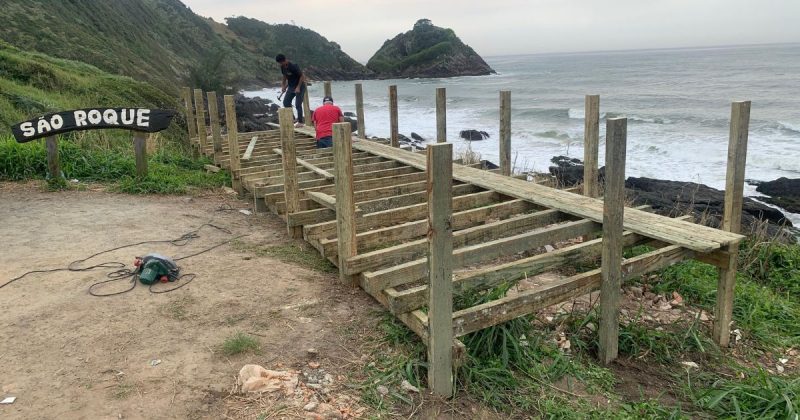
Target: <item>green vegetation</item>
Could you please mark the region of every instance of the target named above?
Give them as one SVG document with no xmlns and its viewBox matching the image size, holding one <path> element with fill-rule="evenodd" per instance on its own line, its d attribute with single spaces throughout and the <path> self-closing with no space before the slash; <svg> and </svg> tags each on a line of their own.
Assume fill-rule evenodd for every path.
<svg viewBox="0 0 800 420">
<path fill-rule="evenodd" d="M 250 352 L 257 352 L 260 347 L 258 340 L 242 332 L 238 332 L 233 336 L 225 340 L 221 347 L 221 352 L 227 356 Z"/>
<path fill-rule="evenodd" d="M 281 245 L 261 246 L 245 243 L 241 241 L 234 241 L 233 246 L 241 251 L 251 252 L 260 257 L 271 257 L 286 263 L 295 264 L 308 269 L 324 272 L 331 273 L 337 272 L 336 267 L 328 260 L 321 256 L 318 252 L 305 242 L 300 242 Z"/>
</svg>

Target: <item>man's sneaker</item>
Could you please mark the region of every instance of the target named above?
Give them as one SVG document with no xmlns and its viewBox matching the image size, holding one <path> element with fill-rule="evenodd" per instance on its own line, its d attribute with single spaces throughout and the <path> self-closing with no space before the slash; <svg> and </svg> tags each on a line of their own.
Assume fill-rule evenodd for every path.
<svg viewBox="0 0 800 420">
<path fill-rule="evenodd" d="M 296 128 L 300 128 L 304 127 L 304 123 L 300 122 L 298 122 L 294 124 L 295 129 Z"/>
</svg>

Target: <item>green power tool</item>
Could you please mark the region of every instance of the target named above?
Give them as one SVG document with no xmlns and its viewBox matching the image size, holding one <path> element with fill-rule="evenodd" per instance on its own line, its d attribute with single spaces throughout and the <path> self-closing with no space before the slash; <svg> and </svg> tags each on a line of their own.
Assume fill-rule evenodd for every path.
<svg viewBox="0 0 800 420">
<path fill-rule="evenodd" d="M 140 282 L 146 285 L 152 285 L 158 281 L 165 282 L 172 282 L 178 280 L 179 276 L 179 268 L 175 262 L 171 259 L 159 254 L 152 253 L 141 257 L 137 257 L 135 264 Z"/>
</svg>

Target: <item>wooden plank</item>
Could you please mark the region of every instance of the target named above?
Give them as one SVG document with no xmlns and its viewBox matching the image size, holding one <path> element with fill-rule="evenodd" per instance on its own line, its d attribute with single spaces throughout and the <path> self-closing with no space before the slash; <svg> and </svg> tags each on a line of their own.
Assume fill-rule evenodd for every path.
<svg viewBox="0 0 800 420">
<path fill-rule="evenodd" d="M 304 120 L 311 126 L 315 125 L 313 121 L 311 108 L 310 107 L 310 103 L 309 92 L 307 88 L 303 96 L 303 100 Z"/>
<path fill-rule="evenodd" d="M 146 134 L 141 132 L 134 132 L 133 139 L 135 155 L 136 171 L 137 178 L 147 178 L 148 166 L 146 148 Z"/>
<path fill-rule="evenodd" d="M 332 93 L 331 82 L 329 81 L 324 81 L 323 85 L 324 89 L 324 96 L 328 96 L 332 97 Z"/>
<path fill-rule="evenodd" d="M 601 269 L 596 269 L 513 295 L 455 312 L 453 316 L 454 336 L 459 337 L 519 317 L 591 292 L 599 288 L 602 280 Z M 648 272 L 660 269 L 692 257 L 693 251 L 673 245 L 633 258 L 625 260 L 621 270 L 624 279 L 634 278 Z"/>
<path fill-rule="evenodd" d="M 255 137 L 252 137 L 248 145 L 246 150 L 241 159 L 243 161 L 247 161 L 251 160 L 256 144 L 258 140 L 258 136 L 253 136 Z"/>
<path fill-rule="evenodd" d="M 454 165 L 454 179 L 497 191 L 503 194 L 530 201 L 542 206 L 560 210 L 577 216 L 599 222 L 602 221 L 602 200 L 581 196 L 509 177 L 459 165 Z M 640 211 L 629 209 L 625 214 L 625 229 L 667 242 L 679 245 L 701 252 L 709 252 L 719 248 L 725 244 L 740 242 L 744 237 L 740 235 Z M 408 165 L 424 169 L 424 156 L 368 141 L 353 144 L 355 149 L 396 160 Z"/>
<path fill-rule="evenodd" d="M 58 140 L 56 136 L 47 136 L 46 139 L 46 147 L 48 167 L 48 172 L 51 180 L 55 180 L 62 177 L 60 167 L 58 147 Z M 137 159 L 137 165 L 138 163 L 138 157 Z"/>
<path fill-rule="evenodd" d="M 399 147 L 399 138 L 398 115 L 398 106 L 397 85 L 389 85 L 389 104 L 390 126 L 390 143 L 391 147 Z"/>
<path fill-rule="evenodd" d="M 210 126 L 211 124 L 212 137 L 214 156 L 214 161 L 216 164 L 220 164 L 222 160 L 222 140 L 217 98 L 216 92 L 207 92 L 209 116 Z"/>
<path fill-rule="evenodd" d="M 207 147 L 207 134 L 205 118 L 205 107 L 202 89 L 195 89 L 194 93 L 196 116 L 197 133 L 199 141 L 199 146 L 201 154 L 205 154 Z"/>
<path fill-rule="evenodd" d="M 499 148 L 500 174 L 506 176 L 510 176 L 512 171 L 511 164 L 511 91 L 505 90 L 500 92 L 500 119 L 499 142 Z"/>
<path fill-rule="evenodd" d="M 244 191 L 239 174 L 241 167 L 239 151 L 238 121 L 237 120 L 235 106 L 235 99 L 233 95 L 225 95 L 223 99 L 225 111 L 228 146 L 228 157 L 232 180 L 232 188 L 237 191 L 240 197 L 244 195 Z"/>
<path fill-rule="evenodd" d="M 299 208 L 299 190 L 297 178 L 296 154 L 294 141 L 293 112 L 292 108 L 281 108 L 279 111 L 279 118 L 281 125 L 281 140 L 283 153 L 284 179 L 284 195 L 287 206 L 287 214 L 295 213 Z M 287 231 L 291 238 L 302 238 L 302 227 L 298 226 L 292 226 L 287 223 Z"/>
<path fill-rule="evenodd" d="M 598 173 L 599 137 L 599 95 L 585 95 L 584 148 L 584 174 L 583 195 L 594 198 L 599 197 Z"/>
<path fill-rule="evenodd" d="M 608 118 L 607 122 L 606 143 L 606 172 L 605 177 L 602 260 L 602 279 L 600 299 L 599 346 L 598 357 L 602 363 L 608 364 L 618 357 L 619 313 L 620 290 L 622 279 L 622 244 L 625 190 L 625 170 L 627 135 L 627 118 Z"/>
<path fill-rule="evenodd" d="M 318 192 L 306 192 L 306 195 L 312 200 L 322 205 L 327 209 L 334 210 L 336 209 L 336 205 L 335 198 L 327 194 L 322 193 Z"/>
<path fill-rule="evenodd" d="M 339 240 L 338 254 L 340 267 L 345 260 L 355 255 L 357 251 L 355 209 L 355 204 L 353 196 L 353 174 L 352 159 L 351 130 L 350 123 L 345 122 L 333 124 L 333 134 L 335 165 L 336 195 L 335 199 L 336 211 L 337 236 Z M 340 269 L 340 279 L 342 283 L 353 286 L 357 285 L 357 278 L 348 275 Z"/>
<path fill-rule="evenodd" d="M 516 235 L 495 240 L 485 243 L 456 249 L 453 254 L 453 264 L 455 268 L 491 260 L 503 256 L 511 255 L 541 246 L 574 238 L 592 233 L 601 227 L 598 223 L 586 220 L 581 220 L 547 227 Z M 424 277 L 426 268 L 425 260 L 415 260 L 385 269 L 362 273 L 370 286 L 376 290 L 380 290 L 414 282 Z"/>
<path fill-rule="evenodd" d="M 743 187 L 745 175 L 746 160 L 751 101 L 732 102 L 727 166 L 724 211 L 722 229 L 729 232 L 739 233 L 741 229 L 741 224 L 743 197 Z M 720 269 L 718 275 L 717 298 L 715 309 L 715 322 L 713 332 L 714 339 L 722 347 L 728 347 L 730 339 L 730 325 L 732 318 L 733 304 L 738 253 L 738 246 L 732 244 L 727 247 L 729 258 L 725 268 Z"/>
<path fill-rule="evenodd" d="M 357 117 L 357 126 L 358 137 L 362 139 L 366 139 L 365 132 L 365 128 L 364 124 L 365 117 L 364 113 L 363 92 L 361 83 L 356 83 L 355 86 L 356 111 Z M 346 139 L 350 137 L 348 135 Z"/>
<path fill-rule="evenodd" d="M 437 134 L 437 143 L 442 143 L 447 141 L 446 136 L 446 88 L 436 88 L 436 112 Z"/>
<path fill-rule="evenodd" d="M 453 332 L 452 269 L 451 260 L 453 248 L 453 234 L 451 222 L 452 210 L 452 144 L 427 145 L 427 163 L 428 221 L 429 231 L 427 241 L 428 282 L 430 286 L 430 293 L 428 311 L 428 326 L 430 337 L 428 348 L 428 383 L 433 393 L 442 397 L 451 397 L 453 390 L 452 348 Z"/>
<path fill-rule="evenodd" d="M 334 175 L 325 170 L 302 159 L 298 157 L 296 158 L 297 164 L 309 170 L 314 173 L 319 175 L 328 180 L 334 180 Z M 282 156 L 282 151 L 279 149 L 273 149 L 274 153 Z"/>
</svg>

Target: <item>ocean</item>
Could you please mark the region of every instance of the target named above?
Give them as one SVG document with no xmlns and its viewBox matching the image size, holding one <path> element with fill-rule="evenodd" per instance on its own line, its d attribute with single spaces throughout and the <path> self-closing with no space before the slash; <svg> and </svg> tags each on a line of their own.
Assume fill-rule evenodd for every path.
<svg viewBox="0 0 800 420">
<path fill-rule="evenodd" d="M 447 88 L 447 135 L 457 151 L 470 147 L 490 161 L 498 162 L 499 90 L 510 90 L 512 99 L 512 160 L 517 168 L 546 171 L 552 157 L 558 155 L 583 158 L 584 95 L 600 94 L 601 129 L 601 166 L 604 160 L 605 116 L 624 116 L 628 118 L 628 150 L 626 175 L 695 182 L 724 189 L 731 101 L 752 100 L 746 178 L 765 181 L 783 177 L 800 178 L 800 44 L 526 55 L 486 57 L 486 61 L 497 71 L 495 75 L 438 79 L 362 80 L 365 106 L 365 129 L 368 136 L 389 137 L 388 85 L 398 85 L 399 132 L 407 136 L 414 132 L 427 139 L 436 139 L 435 88 Z M 331 83 L 334 101 L 345 111 L 355 112 L 354 81 Z M 459 138 L 459 131 L 468 129 L 484 130 L 492 136 L 487 140 L 468 142 Z M 312 109 L 321 104 L 323 84 L 315 82 L 309 89 Z M 265 89 L 244 94 L 276 100 L 278 89 Z M 756 196 L 755 187 L 746 186 L 746 195 Z"/>
</svg>

